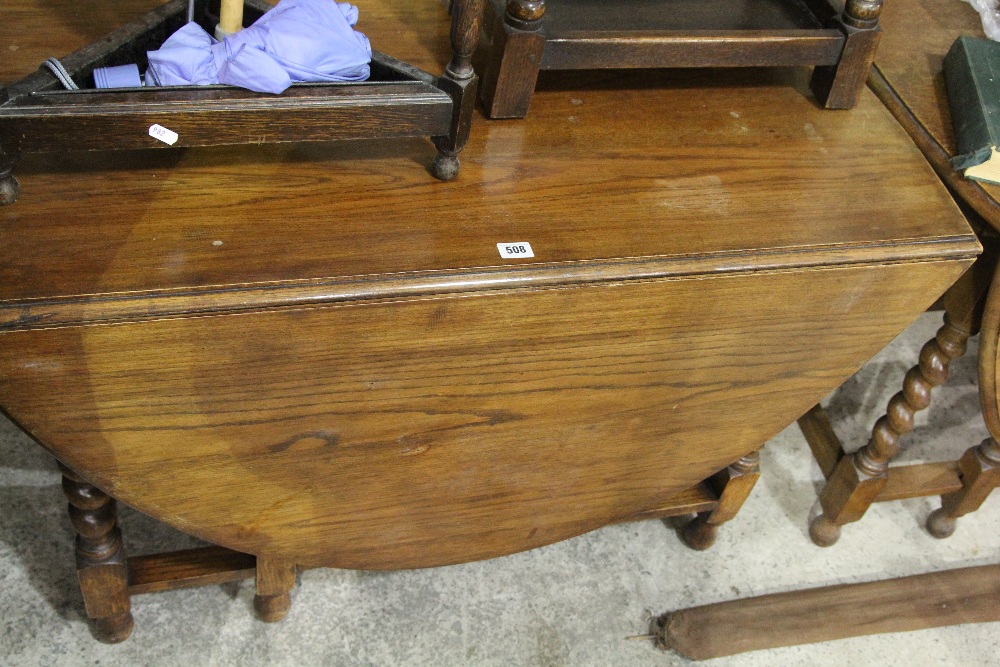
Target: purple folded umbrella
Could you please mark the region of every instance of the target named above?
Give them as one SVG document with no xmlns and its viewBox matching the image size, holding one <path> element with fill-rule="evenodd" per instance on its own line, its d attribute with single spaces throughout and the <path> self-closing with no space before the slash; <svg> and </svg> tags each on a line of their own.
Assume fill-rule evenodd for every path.
<svg viewBox="0 0 1000 667">
<path fill-rule="evenodd" d="M 353 29 L 358 19 L 358 9 L 347 3 L 337 3 L 332 0 L 282 0 L 249 27 L 218 41 L 195 23 L 188 23 L 166 40 L 159 50 L 148 52 L 149 68 L 145 74 L 146 85 L 164 86 L 222 84 L 234 85 L 255 91 L 278 94 L 295 82 L 337 82 L 366 80 L 370 75 L 371 48 L 367 37 Z"/>
</svg>

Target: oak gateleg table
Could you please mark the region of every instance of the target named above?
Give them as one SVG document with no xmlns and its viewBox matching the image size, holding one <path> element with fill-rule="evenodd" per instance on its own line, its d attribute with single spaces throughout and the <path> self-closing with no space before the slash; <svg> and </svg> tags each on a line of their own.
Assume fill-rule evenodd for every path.
<svg viewBox="0 0 1000 667">
<path fill-rule="evenodd" d="M 474 122 L 460 179 L 442 184 L 426 174 L 436 148 L 419 138 L 392 143 L 371 141 L 61 155 L 26 155 L 19 166 L 23 199 L 0 210 L 0 407 L 64 465 L 85 604 L 101 639 L 122 640 L 131 631 L 130 594 L 254 575 L 262 617 L 276 619 L 287 610 L 296 567 L 401 569 L 492 558 L 566 539 L 620 520 L 697 512 L 685 535 L 693 546 L 708 546 L 718 525 L 731 517 L 757 477 L 755 450 L 848 377 L 951 285 L 980 253 L 976 237 L 905 134 L 870 93 L 850 112 L 824 111 L 808 95 L 809 70 L 674 71 L 577 75 L 535 94 L 532 112 L 523 122 Z M 440 4 L 369 2 L 362 29 L 401 59 L 430 72 L 450 61 L 450 21 Z M 218 546 L 194 554 L 131 556 L 121 552 L 113 498 Z M 29 19 L 53 24 L 46 50 L 70 50 L 88 37 L 58 20 L 66 4 Z M 0 64 L 0 78 L 14 80 L 36 66 L 35 46 Z M 121 4 L 120 12 L 149 8 L 136 0 Z M 116 17 L 86 17 L 106 30 Z"/>
</svg>

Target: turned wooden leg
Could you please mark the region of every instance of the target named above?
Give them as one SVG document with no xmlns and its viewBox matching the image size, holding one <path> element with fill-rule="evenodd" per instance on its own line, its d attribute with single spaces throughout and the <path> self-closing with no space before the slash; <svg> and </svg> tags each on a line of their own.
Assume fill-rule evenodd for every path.
<svg viewBox="0 0 1000 667">
<path fill-rule="evenodd" d="M 545 40 L 541 27 L 545 11 L 545 0 L 508 0 L 503 18 L 494 16 L 486 36 L 490 43 L 483 68 L 482 102 L 487 116 L 494 119 L 505 118 L 522 118 L 527 114 L 537 81 Z"/>
<path fill-rule="evenodd" d="M 682 538 L 691 549 L 702 550 L 710 548 L 715 542 L 719 526 L 735 516 L 749 495 L 760 476 L 759 459 L 759 452 L 752 452 L 713 476 L 708 483 L 719 496 L 719 504 L 713 511 L 701 513 L 682 530 Z"/>
<path fill-rule="evenodd" d="M 815 67 L 810 85 L 821 106 L 830 109 L 848 109 L 855 106 L 865 85 L 881 35 L 878 23 L 883 4 L 882 0 L 847 0 L 838 25 L 845 35 L 845 44 L 837 65 Z"/>
<path fill-rule="evenodd" d="M 121 642 L 128 638 L 133 629 L 126 565 L 120 531 L 117 525 L 116 502 L 97 488 L 82 480 L 70 469 L 60 464 L 63 475 L 63 490 L 69 501 L 69 515 L 77 533 L 76 544 L 77 573 L 87 615 L 94 621 L 94 633 L 99 640 L 109 643 Z"/>
<path fill-rule="evenodd" d="M 13 169 L 15 161 L 15 157 L 0 152 L 0 205 L 5 205 L 14 203 L 17 199 L 20 191 L 18 182 L 13 175 Z"/>
<path fill-rule="evenodd" d="M 258 557 L 256 561 L 256 594 L 254 600 L 254 606 L 259 618 L 266 622 L 277 622 L 285 618 L 290 610 L 291 602 L 291 591 L 295 588 L 296 578 L 296 567 L 288 562 L 267 557 Z"/>
<path fill-rule="evenodd" d="M 449 135 L 432 138 L 439 152 L 431 168 L 431 173 L 443 182 L 456 178 L 460 166 L 458 156 L 469 138 L 478 82 L 472 66 L 472 58 L 479 36 L 484 0 L 458 0 L 452 4 L 452 17 L 451 38 L 453 58 L 438 82 L 439 87 L 450 95 L 453 101 L 453 113 Z"/>
<path fill-rule="evenodd" d="M 927 529 L 934 537 L 943 538 L 950 536 L 955 530 L 957 518 L 977 510 L 993 490 L 1000 485 L 1000 446 L 991 436 L 978 446 L 967 451 L 959 461 L 959 471 L 962 483 L 962 489 L 942 497 L 942 507 L 932 513 L 927 520 Z"/>
<path fill-rule="evenodd" d="M 838 540 L 841 526 L 860 519 L 886 484 L 889 462 L 901 449 L 899 442 L 901 436 L 913 430 L 915 413 L 928 407 L 931 399 L 931 390 L 947 380 L 949 363 L 964 354 L 971 331 L 971 314 L 958 323 L 946 312 L 944 325 L 939 329 L 935 337 L 921 348 L 919 363 L 908 371 L 904 379 L 903 390 L 890 399 L 886 414 L 877 421 L 868 444 L 852 455 L 841 458 L 820 495 L 822 513 L 813 520 L 810 526 L 810 537 L 818 546 L 830 546 Z"/>
</svg>

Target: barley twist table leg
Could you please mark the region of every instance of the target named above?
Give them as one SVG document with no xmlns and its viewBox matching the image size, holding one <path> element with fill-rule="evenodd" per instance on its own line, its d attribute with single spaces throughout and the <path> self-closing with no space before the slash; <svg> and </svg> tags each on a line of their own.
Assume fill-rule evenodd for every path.
<svg viewBox="0 0 1000 667">
<path fill-rule="evenodd" d="M 931 399 L 931 389 L 947 381 L 949 363 L 965 353 L 971 329 L 966 323 L 957 324 L 946 314 L 944 324 L 933 339 L 922 348 L 918 365 L 910 369 L 904 379 L 903 390 L 890 399 L 886 414 L 877 421 L 868 444 L 850 456 L 843 456 L 820 495 L 820 501 L 823 512 L 813 520 L 810 526 L 810 537 L 818 546 L 830 546 L 838 540 L 841 526 L 860 519 L 885 485 L 890 460 L 901 451 L 899 437 L 912 431 L 914 426 L 914 414 L 929 407 Z"/>
<path fill-rule="evenodd" d="M 79 478 L 74 471 L 60 464 L 63 475 L 63 490 L 69 502 L 69 514 L 76 532 L 76 555 L 78 579 L 87 614 L 94 622 L 94 632 L 99 640 L 109 643 L 118 643 L 128 638 L 134 627 L 128 590 L 127 572 L 120 530 L 117 525 L 116 504 L 114 500 L 95 487 Z"/>
</svg>

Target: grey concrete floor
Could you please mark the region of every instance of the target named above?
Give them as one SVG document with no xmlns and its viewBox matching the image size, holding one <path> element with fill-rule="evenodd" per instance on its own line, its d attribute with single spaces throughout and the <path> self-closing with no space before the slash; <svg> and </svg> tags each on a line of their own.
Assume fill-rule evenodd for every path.
<svg viewBox="0 0 1000 667">
<path fill-rule="evenodd" d="M 1000 554 L 1000 492 L 976 514 L 962 520 L 954 537 L 938 541 L 924 532 L 923 521 L 938 499 L 918 499 L 876 505 L 861 522 L 847 527 L 839 544 L 826 550 L 811 545 L 806 531 L 821 476 L 796 425 L 771 439 L 762 456 L 763 477 L 739 516 L 722 530 L 717 544 L 708 552 L 691 552 L 660 520 L 614 526 L 542 549 L 490 561 L 429 570 L 388 573 L 318 570 L 303 573 L 288 619 L 272 626 L 254 620 L 250 582 L 136 597 L 133 602 L 137 630 L 125 644 L 107 647 L 91 638 L 74 578 L 72 536 L 55 467 L 45 452 L 0 417 L 0 664 L 6 665 L 679 665 L 694 664 L 674 654 L 658 652 L 648 641 L 628 637 L 646 633 L 651 615 L 692 605 L 815 586 L 889 578 L 960 566 L 996 563 Z M 746 665 L 1000 665 L 1000 624 L 994 623 L 860 638 L 746 654 L 707 662 L 713 666 Z M 927 313 L 826 401 L 833 423 L 847 443 L 864 444 L 869 428 L 942 318 Z M 987 435 L 977 404 L 974 340 L 968 355 L 954 364 L 952 377 L 918 421 L 902 461 L 952 459 Z M 121 518 L 130 554 L 196 545 L 195 541 L 125 508 Z"/>
</svg>

